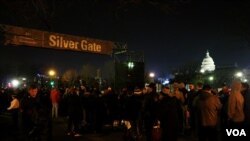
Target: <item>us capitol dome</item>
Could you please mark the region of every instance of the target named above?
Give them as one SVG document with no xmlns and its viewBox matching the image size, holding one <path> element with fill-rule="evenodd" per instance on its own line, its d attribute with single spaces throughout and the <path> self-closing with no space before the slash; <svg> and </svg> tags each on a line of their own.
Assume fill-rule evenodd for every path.
<svg viewBox="0 0 250 141">
<path fill-rule="evenodd" d="M 215 65 L 212 57 L 210 57 L 209 53 L 207 50 L 206 57 L 203 59 L 200 72 L 203 73 L 207 72 L 211 72 L 215 70 Z"/>
</svg>

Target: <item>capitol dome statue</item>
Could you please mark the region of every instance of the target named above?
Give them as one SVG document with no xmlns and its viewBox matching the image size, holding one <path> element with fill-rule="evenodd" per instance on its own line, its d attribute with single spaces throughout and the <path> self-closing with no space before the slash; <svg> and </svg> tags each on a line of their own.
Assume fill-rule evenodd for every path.
<svg viewBox="0 0 250 141">
<path fill-rule="evenodd" d="M 207 50 L 206 57 L 203 59 L 200 72 L 203 73 L 207 72 L 211 72 L 215 70 L 215 65 L 213 60 L 211 56 L 210 58 L 209 52 Z"/>
</svg>

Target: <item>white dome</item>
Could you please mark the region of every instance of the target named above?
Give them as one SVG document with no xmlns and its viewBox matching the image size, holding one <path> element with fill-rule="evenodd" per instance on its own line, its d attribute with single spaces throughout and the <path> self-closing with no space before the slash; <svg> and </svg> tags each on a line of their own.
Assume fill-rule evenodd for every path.
<svg viewBox="0 0 250 141">
<path fill-rule="evenodd" d="M 211 56 L 210 58 L 209 52 L 207 50 L 206 57 L 203 59 L 200 72 L 203 72 L 201 73 L 208 71 L 210 72 L 215 70 L 215 65 L 213 60 Z"/>
</svg>

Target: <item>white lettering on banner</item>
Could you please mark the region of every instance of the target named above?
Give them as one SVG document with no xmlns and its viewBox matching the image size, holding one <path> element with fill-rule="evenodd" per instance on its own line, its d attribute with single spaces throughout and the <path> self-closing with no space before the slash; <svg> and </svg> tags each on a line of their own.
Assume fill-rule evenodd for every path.
<svg viewBox="0 0 250 141">
<path fill-rule="evenodd" d="M 246 133 L 244 129 L 238 130 L 240 129 L 226 129 L 227 136 L 232 136 L 230 135 L 237 136 L 246 136 Z"/>
</svg>

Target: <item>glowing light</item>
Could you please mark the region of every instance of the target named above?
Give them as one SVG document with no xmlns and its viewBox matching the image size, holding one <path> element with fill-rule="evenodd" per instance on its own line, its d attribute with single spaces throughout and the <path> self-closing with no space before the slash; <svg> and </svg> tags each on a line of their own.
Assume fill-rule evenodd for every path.
<svg viewBox="0 0 250 141">
<path fill-rule="evenodd" d="M 203 69 L 201 69 L 200 72 L 203 73 L 206 71 Z"/>
<path fill-rule="evenodd" d="M 242 77 L 243 75 L 243 73 L 242 72 L 238 72 L 234 75 L 237 77 Z"/>
<path fill-rule="evenodd" d="M 169 84 L 170 81 L 167 79 L 163 82 L 163 85 Z"/>
<path fill-rule="evenodd" d="M 151 72 L 149 75 L 149 77 L 154 78 L 155 77 L 155 73 Z"/>
<path fill-rule="evenodd" d="M 134 63 L 132 62 L 128 62 L 128 68 L 132 69 L 134 67 Z"/>
<path fill-rule="evenodd" d="M 14 87 L 18 87 L 20 83 L 19 82 L 19 81 L 15 79 L 11 81 L 12 86 Z"/>
<path fill-rule="evenodd" d="M 8 83 L 8 86 L 9 88 L 13 86 L 12 85 L 11 83 Z"/>
<path fill-rule="evenodd" d="M 51 81 L 50 84 L 52 86 L 54 86 L 55 82 L 53 81 Z"/>
<path fill-rule="evenodd" d="M 50 70 L 49 72 L 49 76 L 53 76 L 57 73 L 53 70 Z"/>
<path fill-rule="evenodd" d="M 214 79 L 213 75 L 212 77 L 211 75 L 209 78 L 210 81 L 213 81 Z"/>
</svg>

